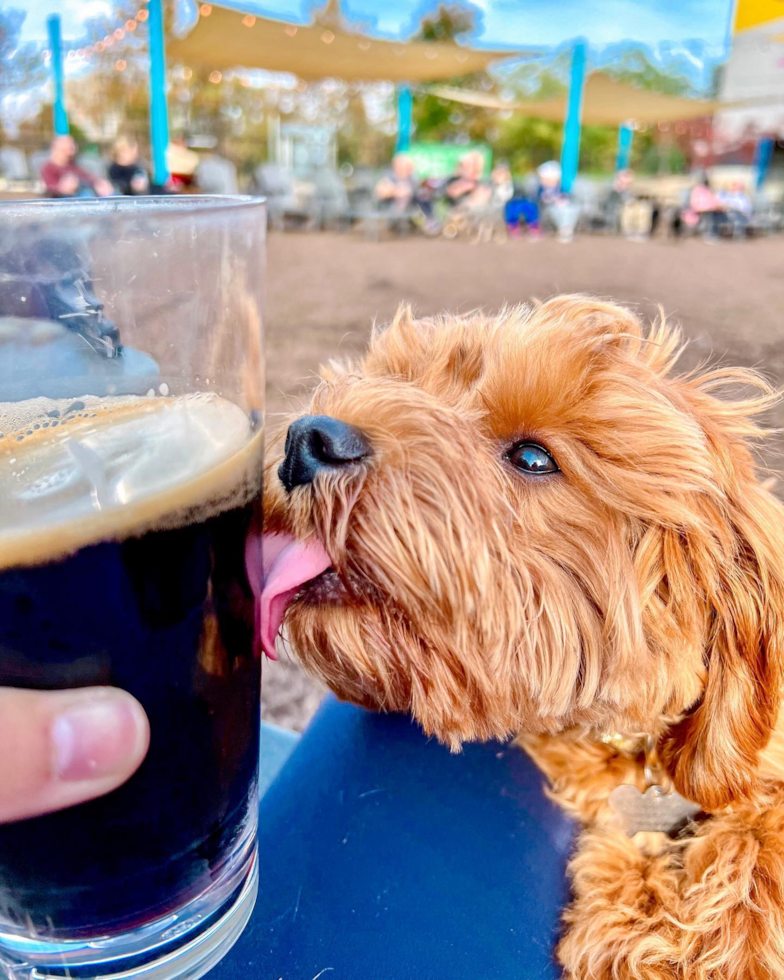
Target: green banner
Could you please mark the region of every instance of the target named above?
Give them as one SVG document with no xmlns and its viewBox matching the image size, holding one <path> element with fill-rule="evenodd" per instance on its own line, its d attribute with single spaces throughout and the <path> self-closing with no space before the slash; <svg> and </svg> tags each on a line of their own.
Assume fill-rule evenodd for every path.
<svg viewBox="0 0 784 980">
<path fill-rule="evenodd" d="M 441 178 L 453 176 L 460 161 L 467 153 L 478 152 L 484 160 L 483 177 L 487 177 L 492 167 L 492 151 L 490 147 L 484 144 L 469 144 L 461 145 L 421 142 L 413 142 L 406 154 L 413 159 L 417 178 Z"/>
</svg>

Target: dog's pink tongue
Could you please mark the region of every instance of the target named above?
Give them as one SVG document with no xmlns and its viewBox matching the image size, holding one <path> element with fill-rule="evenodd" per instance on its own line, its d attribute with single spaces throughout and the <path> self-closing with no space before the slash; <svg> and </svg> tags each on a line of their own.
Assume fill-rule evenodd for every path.
<svg viewBox="0 0 784 980">
<path fill-rule="evenodd" d="M 287 534 L 265 534 L 262 539 L 263 585 L 260 601 L 261 631 L 261 646 L 268 659 L 277 659 L 275 651 L 275 640 L 279 632 L 288 603 L 304 584 L 320 575 L 332 565 L 332 561 L 319 541 L 312 537 L 302 542 Z"/>
</svg>

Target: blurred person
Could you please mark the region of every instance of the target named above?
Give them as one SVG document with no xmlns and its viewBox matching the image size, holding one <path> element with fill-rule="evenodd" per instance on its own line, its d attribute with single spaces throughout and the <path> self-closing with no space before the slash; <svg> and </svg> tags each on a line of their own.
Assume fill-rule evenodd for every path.
<svg viewBox="0 0 784 980">
<path fill-rule="evenodd" d="M 537 201 L 540 219 L 548 223 L 555 229 L 559 241 L 567 243 L 572 241 L 580 212 L 579 206 L 562 189 L 562 172 L 560 164 L 556 161 L 552 160 L 544 163 L 537 168 L 537 175 L 539 182 L 537 193 Z"/>
<path fill-rule="evenodd" d="M 608 225 L 612 230 L 617 231 L 621 229 L 623 208 L 633 197 L 632 189 L 633 177 L 631 170 L 625 168 L 615 171 L 605 203 L 604 208 Z"/>
<path fill-rule="evenodd" d="M 188 147 L 186 139 L 181 135 L 171 139 L 166 151 L 166 165 L 170 175 L 170 186 L 172 191 L 181 191 L 191 187 L 195 184 L 195 173 L 199 163 L 199 155 Z"/>
<path fill-rule="evenodd" d="M 493 204 L 503 206 L 514 197 L 514 186 L 511 172 L 508 164 L 504 161 L 499 161 L 494 166 L 491 172 L 490 179 L 491 200 Z"/>
<path fill-rule="evenodd" d="M 656 226 L 658 213 L 655 203 L 647 196 L 638 195 L 633 189 L 634 175 L 630 169 L 624 168 L 616 172 L 607 198 L 606 207 L 608 223 L 613 230 L 618 231 L 626 238 L 635 242 L 645 242 L 649 240 Z"/>
<path fill-rule="evenodd" d="M 410 216 L 414 223 L 422 225 L 426 233 L 435 235 L 440 229 L 440 225 L 434 216 L 434 188 L 428 181 L 418 182 L 415 176 L 415 165 L 413 159 L 405 153 L 398 153 L 393 157 L 391 168 L 378 182 L 375 189 L 375 196 L 380 206 Z"/>
<path fill-rule="evenodd" d="M 69 135 L 55 136 L 51 144 L 49 160 L 41 167 L 40 176 L 45 186 L 47 196 L 56 198 L 110 196 L 115 192 L 110 181 L 95 175 L 76 164 L 76 157 L 78 150 L 75 140 Z"/>
<path fill-rule="evenodd" d="M 139 150 L 136 141 L 127 137 L 119 137 L 114 143 L 111 162 L 108 173 L 109 178 L 118 193 L 127 196 L 148 194 L 150 188 L 149 177 L 139 161 Z"/>
<path fill-rule="evenodd" d="M 411 157 L 403 153 L 396 153 L 393 158 L 390 170 L 377 182 L 375 193 L 378 202 L 399 211 L 407 211 L 413 206 L 417 193 L 417 183 L 414 174 L 414 162 Z"/>
<path fill-rule="evenodd" d="M 728 217 L 733 224 L 735 233 L 741 235 L 745 233 L 750 223 L 753 211 L 753 203 L 742 181 L 738 180 L 732 182 L 727 190 L 718 192 L 717 198 L 725 210 Z"/>
<path fill-rule="evenodd" d="M 709 242 L 715 241 L 722 229 L 729 221 L 729 217 L 723 204 L 717 195 L 712 191 L 709 178 L 706 173 L 693 188 L 689 197 L 689 210 L 697 219 L 697 226 L 702 226 L 703 236 L 704 241 Z M 691 223 L 687 219 L 687 224 Z"/>
<path fill-rule="evenodd" d="M 478 151 L 471 151 L 461 158 L 454 176 L 447 180 L 444 191 L 448 203 L 454 207 L 480 207 L 488 204 L 491 197 L 491 189 L 482 179 L 484 167 L 484 156 Z"/>
</svg>

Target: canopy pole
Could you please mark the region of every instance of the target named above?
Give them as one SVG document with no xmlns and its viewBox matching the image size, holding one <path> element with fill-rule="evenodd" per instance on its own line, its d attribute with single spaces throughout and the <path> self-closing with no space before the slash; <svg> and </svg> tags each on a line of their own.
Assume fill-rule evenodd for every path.
<svg viewBox="0 0 784 980">
<path fill-rule="evenodd" d="M 578 40 L 574 46 L 571 66 L 570 83 L 561 157 L 562 179 L 562 190 L 568 194 L 578 173 L 581 126 L 582 100 L 585 78 L 586 56 L 586 41 Z"/>
<path fill-rule="evenodd" d="M 153 171 L 153 183 L 160 187 L 166 184 L 169 176 L 166 160 L 166 152 L 169 142 L 169 129 L 166 93 L 166 73 L 162 0 L 148 0 L 149 53 L 150 57 L 150 129 Z"/>
<path fill-rule="evenodd" d="M 616 160 L 616 171 L 629 169 L 630 164 L 631 150 L 633 142 L 634 128 L 631 123 L 627 122 L 619 126 L 618 135 L 618 146 Z"/>
<path fill-rule="evenodd" d="M 59 14 L 52 14 L 47 17 L 47 26 L 51 59 L 51 67 L 54 86 L 54 95 L 53 114 L 54 132 L 57 136 L 69 134 L 69 126 L 64 97 L 64 78 L 62 50 L 61 19 Z"/>
<path fill-rule="evenodd" d="M 772 137 L 763 137 L 759 139 L 755 148 L 754 161 L 755 188 L 759 189 L 764 182 L 770 167 L 775 141 Z"/>
<path fill-rule="evenodd" d="M 396 152 L 407 152 L 410 148 L 413 125 L 413 97 L 410 85 L 401 83 L 397 88 L 397 100 L 398 128 L 396 148 Z"/>
</svg>

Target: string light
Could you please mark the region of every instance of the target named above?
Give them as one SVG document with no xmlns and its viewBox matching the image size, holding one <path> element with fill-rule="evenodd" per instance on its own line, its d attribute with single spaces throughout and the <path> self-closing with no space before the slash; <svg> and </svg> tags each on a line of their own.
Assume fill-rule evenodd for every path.
<svg viewBox="0 0 784 980">
<path fill-rule="evenodd" d="M 335 39 L 335 35 L 331 30 L 327 30 L 322 33 L 321 38 L 322 42 L 326 44 L 331 44 Z"/>
<path fill-rule="evenodd" d="M 242 24 L 248 28 L 252 28 L 256 21 L 256 16 L 249 14 L 242 19 Z"/>
<path fill-rule="evenodd" d="M 117 40 L 122 40 L 125 35 L 125 31 L 121 28 L 117 28 L 114 32 L 114 38 Z"/>
<path fill-rule="evenodd" d="M 137 13 L 135 18 L 138 22 L 142 23 L 147 21 L 149 15 L 147 9 L 140 9 Z"/>
<path fill-rule="evenodd" d="M 208 3 L 202 3 L 199 9 L 200 16 L 204 17 L 208 17 L 212 12 L 212 6 Z"/>
<path fill-rule="evenodd" d="M 95 43 L 94 47 L 94 51 L 98 53 L 99 53 L 103 52 L 104 48 L 104 43 L 101 41 L 99 41 Z"/>
<path fill-rule="evenodd" d="M 184 80 L 188 80 L 192 77 L 193 73 L 192 69 L 188 67 L 184 67 L 182 72 L 182 76 Z"/>
<path fill-rule="evenodd" d="M 131 19 L 126 22 L 125 27 L 126 32 L 132 32 L 137 28 L 137 23 L 135 19 Z"/>
<path fill-rule="evenodd" d="M 115 63 L 114 68 L 118 71 L 124 71 L 127 66 L 126 61 L 122 59 L 118 59 Z"/>
<path fill-rule="evenodd" d="M 284 28 L 284 33 L 288 36 L 293 38 L 297 33 L 298 29 L 296 25 L 289 25 Z"/>
<path fill-rule="evenodd" d="M 222 73 L 219 71 L 212 71 L 209 76 L 209 81 L 214 84 L 220 83 L 222 79 Z"/>
<path fill-rule="evenodd" d="M 368 51 L 370 49 L 371 45 L 370 41 L 363 39 L 358 42 L 358 46 L 360 50 L 364 51 Z"/>
</svg>

